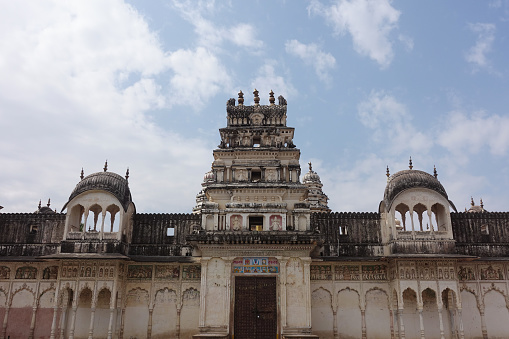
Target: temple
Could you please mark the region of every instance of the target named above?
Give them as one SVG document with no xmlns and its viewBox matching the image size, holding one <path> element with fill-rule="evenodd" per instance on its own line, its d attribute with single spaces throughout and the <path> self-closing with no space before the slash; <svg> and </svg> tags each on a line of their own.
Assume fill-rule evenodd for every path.
<svg viewBox="0 0 509 339">
<path fill-rule="evenodd" d="M 380 193 L 380 205 L 365 213 L 332 212 L 320 178 L 309 163 L 302 174 L 299 151 L 294 142 L 294 128 L 287 126 L 287 100 L 270 92 L 268 105 L 260 104 L 259 92 L 254 90 L 254 105 L 245 105 L 242 90 L 237 97 L 226 102 L 227 126 L 219 130 L 220 139 L 210 171 L 206 172 L 195 203 L 190 202 L 189 214 L 138 214 L 129 187 L 129 169 L 124 176 L 108 171 L 107 162 L 101 171 L 80 178 L 60 212 L 52 208 L 50 201 L 32 213 L 0 213 L 0 338 L 187 338 L 275 339 L 283 338 L 506 338 L 509 330 L 509 212 L 487 212 L 481 199 L 479 206 L 472 199 L 470 209 L 460 213 L 449 198 L 435 167 L 432 174 L 414 168 L 410 158 L 409 167 L 391 175 L 388 167 L 386 190 Z"/>
</svg>

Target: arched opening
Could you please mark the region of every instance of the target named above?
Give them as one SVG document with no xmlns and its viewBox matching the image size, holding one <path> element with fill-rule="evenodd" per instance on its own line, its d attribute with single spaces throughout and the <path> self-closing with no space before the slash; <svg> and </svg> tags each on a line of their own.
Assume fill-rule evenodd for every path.
<svg viewBox="0 0 509 339">
<path fill-rule="evenodd" d="M 368 291 L 365 296 L 366 308 L 366 326 L 367 324 L 366 333 L 368 338 L 391 338 L 391 333 L 390 322 L 391 320 L 389 308 L 389 299 L 385 291 L 376 288 Z"/>
<path fill-rule="evenodd" d="M 111 293 L 108 289 L 104 288 L 98 293 L 97 299 L 95 315 L 94 320 L 94 337 L 101 338 L 106 338 L 108 333 L 108 329 L 110 314 L 110 309 Z"/>
<path fill-rule="evenodd" d="M 104 223 L 104 232 L 117 232 L 119 231 L 120 219 L 118 214 L 120 210 L 120 208 L 116 205 L 112 204 L 107 207 L 106 212 Z"/>
<path fill-rule="evenodd" d="M 443 232 L 447 231 L 447 226 L 448 220 L 447 213 L 445 208 L 442 204 L 436 203 L 431 207 L 431 210 L 434 215 L 435 220 L 437 227 L 436 226 L 437 231 L 443 231 Z"/>
<path fill-rule="evenodd" d="M 318 335 L 321 338 L 326 338 L 330 337 L 333 327 L 332 297 L 330 292 L 321 287 L 312 292 L 311 303 L 311 315 L 313 327 L 313 333 Z"/>
<path fill-rule="evenodd" d="M 70 216 L 68 222 L 68 229 L 67 227 L 68 232 L 82 232 L 84 228 L 84 212 L 85 210 L 83 206 L 79 204 L 73 206 L 70 211 Z"/>
<path fill-rule="evenodd" d="M 403 307 L 404 305 L 403 314 L 403 322 L 405 330 L 405 334 L 406 338 L 416 338 L 420 337 L 420 325 L 419 316 L 417 312 L 417 295 L 415 291 L 408 287 L 403 293 Z"/>
<path fill-rule="evenodd" d="M 69 288 L 65 288 L 61 293 L 59 304 L 61 309 L 60 314 L 59 328 L 59 332 L 65 334 L 65 338 L 69 336 L 69 331 L 71 324 L 71 314 L 74 296 L 74 291 Z"/>
<path fill-rule="evenodd" d="M 485 313 L 486 325 L 489 338 L 507 338 L 507 334 L 509 333 L 509 322 L 506 320 L 509 319 L 509 310 L 508 312 L 505 296 L 500 292 L 496 290 L 492 290 L 487 292 L 484 296 Z M 505 321 L 501 321 L 501 319 L 505 319 Z"/>
<path fill-rule="evenodd" d="M 32 307 L 34 307 L 34 300 L 35 298 L 32 292 L 25 288 L 22 288 L 14 293 L 11 298 L 12 298 L 7 321 L 7 327 L 6 338 L 10 337 L 13 338 L 25 338 L 29 337 L 30 326 L 32 315 Z"/>
<path fill-rule="evenodd" d="M 75 329 L 75 337 L 88 337 L 89 328 L 90 324 L 91 311 L 92 301 L 92 291 L 88 288 L 84 288 L 81 292 L 78 298 L 78 307 L 76 312 Z"/>
<path fill-rule="evenodd" d="M 428 221 L 427 225 L 423 223 L 423 217 L 428 214 L 426 213 L 427 209 L 423 204 L 419 203 L 412 207 L 413 213 L 413 221 L 414 229 L 416 230 L 425 231 L 429 230 L 430 225 L 429 224 L 429 220 L 426 221 Z"/>
<path fill-rule="evenodd" d="M 338 328 L 339 337 L 354 338 L 362 338 L 362 325 L 361 320 L 360 299 L 357 291 L 347 288 L 338 292 L 337 328 Z"/>
<path fill-rule="evenodd" d="M 452 338 L 456 338 L 459 333 L 459 329 L 458 327 L 456 314 L 457 306 L 456 308 L 457 303 L 456 296 L 455 292 L 448 288 L 442 291 L 442 298 L 443 312 L 442 312 L 444 327 L 444 333 L 449 333 Z"/>
<path fill-rule="evenodd" d="M 395 211 L 399 212 L 400 218 L 400 225 L 399 230 L 407 231 L 412 227 L 407 227 L 407 221 L 410 214 L 409 212 L 409 208 L 406 204 L 402 203 L 401 203 L 396 206 Z M 396 224 L 396 228 L 398 229 L 398 227 Z"/>
<path fill-rule="evenodd" d="M 426 337 L 436 338 L 440 338 L 440 329 L 438 309 L 436 292 L 430 288 L 426 288 L 426 289 L 422 291 L 423 313 L 424 329 Z"/>
<path fill-rule="evenodd" d="M 97 225 L 98 219 L 101 214 L 102 210 L 102 207 L 97 204 L 93 204 L 90 208 L 89 207 L 86 225 L 86 231 L 89 232 L 97 232 Z"/>
<path fill-rule="evenodd" d="M 166 287 L 156 292 L 152 321 L 152 334 L 154 337 L 167 338 L 176 338 L 177 322 L 177 296 L 175 291 Z"/>
<path fill-rule="evenodd" d="M 472 338 L 482 338 L 481 318 L 476 297 L 472 292 L 467 290 L 461 291 L 462 315 L 463 322 L 464 328 L 464 333 L 469 335 L 465 337 Z"/>
</svg>

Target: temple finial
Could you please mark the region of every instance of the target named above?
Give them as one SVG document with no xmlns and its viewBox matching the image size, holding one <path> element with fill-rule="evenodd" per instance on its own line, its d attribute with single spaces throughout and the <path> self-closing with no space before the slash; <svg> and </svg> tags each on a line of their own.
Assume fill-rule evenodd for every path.
<svg viewBox="0 0 509 339">
<path fill-rule="evenodd" d="M 480 206 L 483 210 L 484 206 L 483 201 L 481 197 L 480 202 Z"/>
<path fill-rule="evenodd" d="M 128 167 L 125 175 L 125 179 L 128 180 L 129 176 L 129 169 Z"/>
<path fill-rule="evenodd" d="M 388 165 L 386 171 L 387 181 L 389 179 L 390 175 L 389 167 Z"/>
<path fill-rule="evenodd" d="M 39 211 L 41 208 L 41 201 L 40 199 L 38 206 Z"/>
<path fill-rule="evenodd" d="M 80 178 L 82 181 L 84 178 L 84 171 L 82 167 Z"/>
<path fill-rule="evenodd" d="M 103 170 L 104 168 L 104 172 L 106 172 L 108 167 L 108 163 L 106 159 L 105 164 Z"/>
<path fill-rule="evenodd" d="M 244 101 L 243 95 L 244 95 L 241 89 L 238 93 L 238 103 L 241 107 L 243 105 Z"/>
<path fill-rule="evenodd" d="M 437 178 L 437 172 L 435 164 L 434 166 L 434 176 L 436 180 Z"/>
<path fill-rule="evenodd" d="M 275 101 L 274 92 L 272 90 L 272 88 L 269 94 L 269 102 L 271 106 L 274 105 L 275 105 Z"/>
<path fill-rule="evenodd" d="M 472 196 L 471 198 L 471 206 L 475 206 L 475 204 Z"/>
<path fill-rule="evenodd" d="M 412 159 L 410 155 L 409 164 L 409 169 L 413 169 Z"/>
<path fill-rule="evenodd" d="M 311 161 L 308 163 L 309 167 L 309 171 L 312 172 L 312 165 Z"/>
<path fill-rule="evenodd" d="M 50 207 L 50 198 L 48 198 L 47 207 Z"/>
<path fill-rule="evenodd" d="M 259 105 L 260 100 L 259 95 L 259 91 L 255 88 L 253 92 L 254 96 L 254 99 L 255 105 Z"/>
</svg>

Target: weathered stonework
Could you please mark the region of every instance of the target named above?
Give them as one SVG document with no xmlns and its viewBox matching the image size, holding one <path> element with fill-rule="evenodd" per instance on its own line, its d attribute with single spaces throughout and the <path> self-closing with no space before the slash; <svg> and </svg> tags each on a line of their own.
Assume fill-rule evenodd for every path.
<svg viewBox="0 0 509 339">
<path fill-rule="evenodd" d="M 254 106 L 245 106 L 243 93 L 227 102 L 227 127 L 220 129 L 220 144 L 213 154 L 212 170 L 206 173 L 192 214 L 158 214 L 136 213 L 127 178 L 105 170 L 81 178 L 61 213 L 52 210 L 49 203 L 33 213 L 13 214 L 0 213 L 0 338 L 282 338 L 505 338 L 509 332 L 509 212 L 487 212 L 483 206 L 472 206 L 468 212 L 458 212 L 436 176 L 410 168 L 388 176 L 387 188 L 377 211 L 365 213 L 330 212 L 320 178 L 311 165 L 301 179 L 300 152 L 293 143 L 294 129 L 287 126 L 287 101 L 271 92 L 268 105 L 261 105 L 255 89 Z"/>
</svg>

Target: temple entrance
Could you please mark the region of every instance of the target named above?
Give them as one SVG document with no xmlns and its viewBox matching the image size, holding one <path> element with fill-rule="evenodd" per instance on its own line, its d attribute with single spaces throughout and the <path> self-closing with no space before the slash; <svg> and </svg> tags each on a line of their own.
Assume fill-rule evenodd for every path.
<svg viewBox="0 0 509 339">
<path fill-rule="evenodd" d="M 243 277 L 237 276 L 235 279 L 235 294 L 234 317 L 234 339 L 275 339 L 277 335 L 277 322 L 276 277 Z"/>
</svg>

